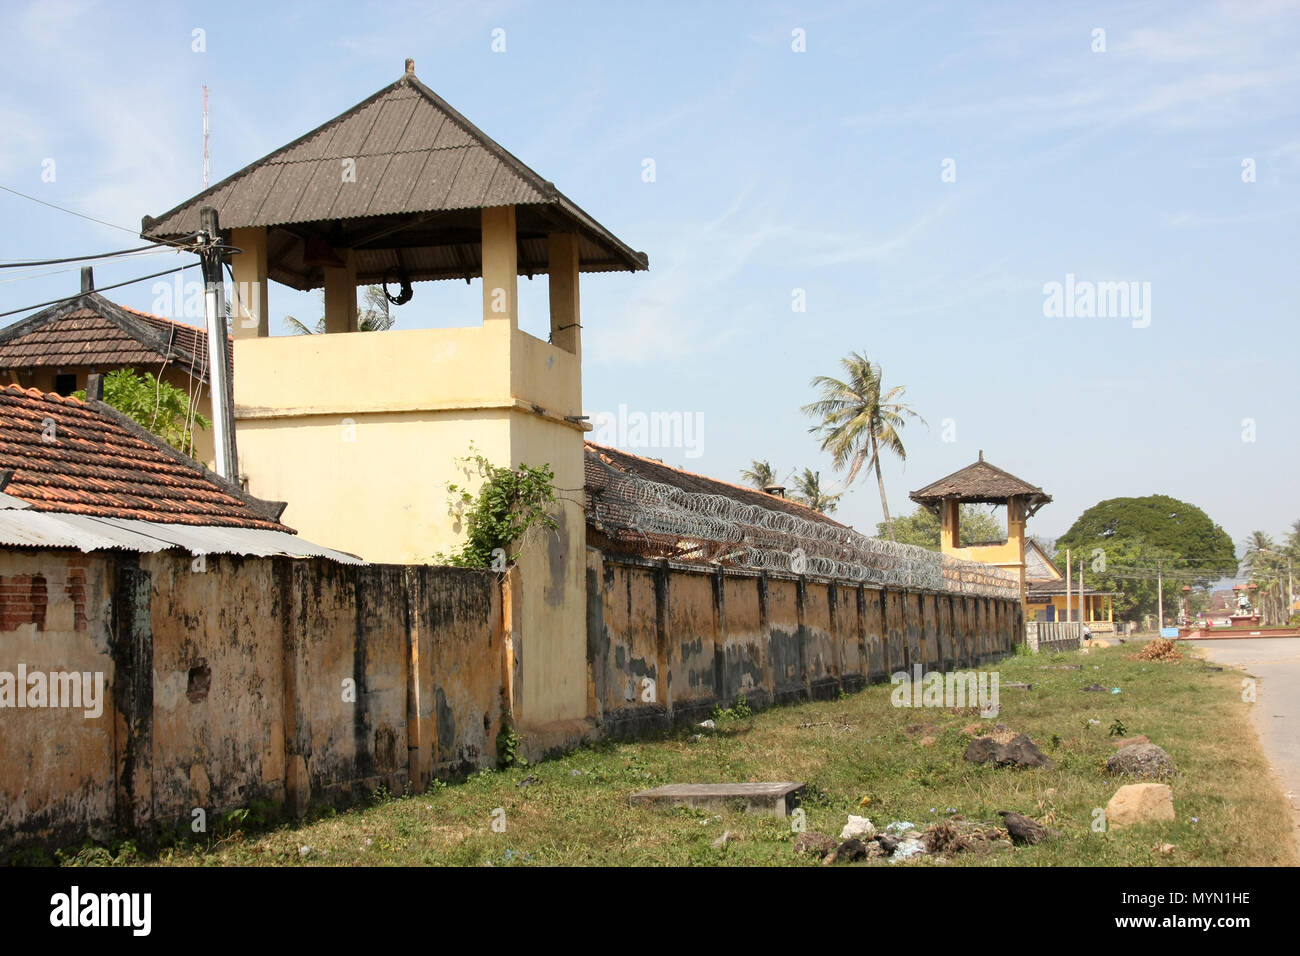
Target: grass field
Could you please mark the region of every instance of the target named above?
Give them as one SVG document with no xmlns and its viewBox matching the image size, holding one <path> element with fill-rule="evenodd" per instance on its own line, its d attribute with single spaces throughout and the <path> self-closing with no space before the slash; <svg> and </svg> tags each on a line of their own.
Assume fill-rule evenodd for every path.
<svg viewBox="0 0 1300 956">
<path fill-rule="evenodd" d="M 1046 822 L 1058 835 L 1042 844 L 898 865 L 1294 865 L 1286 805 L 1273 788 L 1241 695 L 1241 674 L 1193 659 L 1161 663 L 1135 661 L 1132 644 L 1093 652 L 1012 657 L 995 666 L 1002 685 L 997 721 L 979 718 L 973 710 L 891 707 L 889 685 L 876 685 L 842 699 L 717 720 L 717 731 L 692 742 L 693 727 L 667 738 L 631 743 L 605 743 L 546 763 L 481 773 L 460 784 L 436 785 L 423 795 L 376 799 L 371 805 L 272 828 L 249 827 L 257 814 L 235 814 L 202 843 L 184 842 L 145 855 L 129 845 L 115 854 L 101 848 L 63 855 L 64 862 L 190 865 L 816 865 L 794 853 L 790 821 L 735 812 L 632 809 L 629 794 L 668 782 L 805 781 L 807 828 L 837 836 L 849 813 L 868 816 L 879 828 L 895 820 L 924 826 L 950 816 L 996 824 L 998 809 L 1015 811 Z M 1124 781 L 1104 775 L 1118 721 L 1126 735 L 1145 734 L 1168 751 L 1178 770 L 1173 785 L 1177 821 L 1094 833 L 1094 814 Z M 961 759 L 971 735 L 996 723 L 1029 735 L 1056 766 L 1027 770 L 972 765 Z M 1121 688 L 1117 694 L 1082 691 L 1093 682 Z M 727 829 L 736 837 L 722 847 L 711 845 Z M 1033 683 L 1030 691 L 1006 688 L 1011 682 Z M 1174 844 L 1173 853 L 1160 854 L 1159 844 Z"/>
</svg>

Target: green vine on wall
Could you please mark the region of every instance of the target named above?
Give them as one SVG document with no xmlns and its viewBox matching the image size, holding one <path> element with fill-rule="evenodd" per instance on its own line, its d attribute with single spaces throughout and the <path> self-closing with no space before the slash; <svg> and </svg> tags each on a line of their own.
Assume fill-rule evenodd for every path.
<svg viewBox="0 0 1300 956">
<path fill-rule="evenodd" d="M 559 525 L 551 513 L 555 502 L 554 475 L 549 465 L 531 467 L 521 463 L 517 469 L 493 465 L 471 445 L 470 454 L 460 460 L 468 477 L 477 474 L 481 481 L 476 494 L 462 484 L 447 483 L 452 513 L 464 522 L 468 540 L 459 550 L 449 555 L 438 554 L 438 560 L 452 566 L 502 571 L 517 559 L 529 534 L 533 529 L 554 530 Z"/>
</svg>

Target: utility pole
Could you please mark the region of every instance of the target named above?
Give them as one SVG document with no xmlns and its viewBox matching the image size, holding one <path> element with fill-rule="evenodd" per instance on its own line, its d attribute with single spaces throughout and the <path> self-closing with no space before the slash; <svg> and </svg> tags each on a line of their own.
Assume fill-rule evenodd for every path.
<svg viewBox="0 0 1300 956">
<path fill-rule="evenodd" d="M 1085 594 L 1084 577 L 1084 559 L 1081 558 L 1078 582 L 1080 606 L 1080 618 L 1081 622 L 1085 622 L 1086 607 L 1087 607 Z"/>
<path fill-rule="evenodd" d="M 1072 620 L 1073 615 L 1072 606 L 1071 573 L 1072 564 L 1071 555 L 1071 550 L 1067 547 L 1066 576 L 1066 618 L 1067 622 Z"/>
<path fill-rule="evenodd" d="M 1162 632 L 1164 627 L 1163 618 L 1163 589 L 1162 566 L 1162 559 L 1158 559 L 1158 637 L 1161 630 Z"/>
<path fill-rule="evenodd" d="M 222 253 L 217 211 L 214 207 L 200 208 L 199 252 L 205 284 L 209 377 L 213 424 L 216 472 L 220 477 L 239 484 L 233 417 L 233 393 L 226 362 L 228 348 L 222 269 Z"/>
</svg>

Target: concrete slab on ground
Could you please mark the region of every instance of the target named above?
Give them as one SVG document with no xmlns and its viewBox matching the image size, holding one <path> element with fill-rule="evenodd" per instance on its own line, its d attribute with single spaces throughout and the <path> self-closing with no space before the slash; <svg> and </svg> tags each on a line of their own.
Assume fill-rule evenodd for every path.
<svg viewBox="0 0 1300 956">
<path fill-rule="evenodd" d="M 663 808 L 686 807 L 709 809 L 730 809 L 742 803 L 746 812 L 784 817 L 798 805 L 798 796 L 805 788 L 806 784 L 795 782 L 762 782 L 758 783 L 696 784 L 671 784 L 632 794 L 630 804 Z"/>
</svg>

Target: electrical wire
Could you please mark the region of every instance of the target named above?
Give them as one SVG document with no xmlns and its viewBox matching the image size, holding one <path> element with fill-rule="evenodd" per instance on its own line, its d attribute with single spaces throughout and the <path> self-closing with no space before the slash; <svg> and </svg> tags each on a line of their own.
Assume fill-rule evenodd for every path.
<svg viewBox="0 0 1300 956">
<path fill-rule="evenodd" d="M 24 267 L 35 267 L 62 264 L 92 260 L 104 259 L 136 253 L 147 250 L 158 250 L 157 244 L 152 243 L 147 245 L 124 250 L 120 250 L 99 254 L 40 260 L 17 260 L 0 262 L 0 269 Z"/>
<path fill-rule="evenodd" d="M 187 266 L 181 266 L 129 280 L 100 287 L 94 291 L 101 292 L 183 271 Z M 65 303 L 79 298 L 82 293 L 3 312 L 0 312 L 0 317 L 3 317 L 49 306 Z"/>
<path fill-rule="evenodd" d="M 79 271 L 79 267 L 74 266 L 69 268 L 55 269 L 8 276 L 0 280 L 0 285 L 10 284 L 31 279 L 42 278 Z M 121 258 L 132 259 L 168 253 L 178 252 L 170 247 L 154 246 L 145 251 Z"/>
<path fill-rule="evenodd" d="M 139 231 L 77 212 L 19 191 L 6 186 L 0 185 L 0 189 L 11 194 L 85 220 L 119 230 L 140 238 Z M 187 240 L 160 239 L 148 240 L 157 244 L 166 245 L 189 249 L 192 244 Z"/>
</svg>

